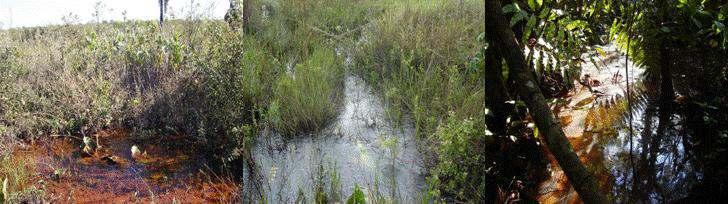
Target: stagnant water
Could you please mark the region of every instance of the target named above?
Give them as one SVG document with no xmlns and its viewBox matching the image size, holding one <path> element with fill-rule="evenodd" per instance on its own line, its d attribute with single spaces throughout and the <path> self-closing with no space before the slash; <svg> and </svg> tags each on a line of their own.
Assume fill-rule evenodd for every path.
<svg viewBox="0 0 728 204">
<path fill-rule="evenodd" d="M 631 137 L 629 128 L 624 128 L 613 134 L 607 135 L 609 139 L 605 145 L 604 152 L 608 167 L 614 178 L 613 192 L 618 201 L 627 202 L 642 201 L 652 203 L 663 203 L 673 201 L 687 197 L 690 189 L 702 179 L 702 173 L 695 167 L 694 158 L 688 150 L 692 145 L 682 116 L 668 109 L 663 110 L 657 105 L 650 101 L 644 101 L 648 104 L 641 104 L 633 111 L 634 119 L 634 130 Z"/>
<path fill-rule="evenodd" d="M 353 191 L 356 184 L 369 196 L 379 196 L 395 200 L 412 202 L 418 200 L 426 187 L 424 173 L 423 162 L 413 130 L 410 124 L 395 125 L 387 120 L 385 109 L 379 98 L 372 94 L 372 90 L 359 77 L 348 75 L 345 81 L 345 102 L 342 110 L 336 121 L 319 133 L 298 136 L 288 139 L 272 131 L 264 131 L 252 150 L 262 185 L 264 197 L 270 202 L 290 203 L 302 198 L 312 201 L 317 189 L 321 189 L 332 199 L 345 200 Z M 253 193 L 252 189 L 247 189 L 245 193 Z M 340 198 L 334 198 L 338 194 Z"/>
<path fill-rule="evenodd" d="M 696 164 L 696 157 L 691 154 L 692 136 L 686 125 L 684 114 L 676 110 L 679 104 L 661 107 L 654 97 L 647 94 L 637 94 L 631 102 L 631 121 L 626 97 L 625 57 L 612 46 L 606 46 L 605 50 L 608 54 L 594 64 L 585 64 L 583 72 L 602 82 L 602 86 L 594 87 L 603 94 L 594 94 L 581 90 L 571 97 L 572 101 L 559 115 L 562 119 L 565 131 L 575 150 L 582 160 L 595 175 L 600 183 L 603 191 L 619 203 L 658 203 L 673 202 L 687 197 L 691 189 L 703 180 L 703 174 Z M 567 186 L 562 189 L 558 189 L 565 178 L 559 169 L 552 169 L 552 177 L 540 185 L 540 202 L 575 202 L 577 196 L 573 189 Z M 635 67 L 629 61 L 631 86 L 634 87 L 635 81 L 642 78 L 643 70 Z M 633 127 L 630 132 L 630 120 Z"/>
</svg>

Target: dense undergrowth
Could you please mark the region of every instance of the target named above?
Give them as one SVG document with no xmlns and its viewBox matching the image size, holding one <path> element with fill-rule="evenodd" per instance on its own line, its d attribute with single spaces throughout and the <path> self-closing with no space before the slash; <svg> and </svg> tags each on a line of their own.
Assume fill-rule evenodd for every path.
<svg viewBox="0 0 728 204">
<path fill-rule="evenodd" d="M 316 27 L 329 28 L 329 24 L 342 24 L 347 27 L 335 26 L 339 29 L 347 29 L 349 24 L 359 24 L 342 13 L 349 12 L 343 4 L 332 11 L 306 3 L 302 9 L 297 7 L 304 2 L 287 3 L 275 2 L 266 12 L 274 14 L 257 19 L 256 24 L 260 32 L 249 36 L 232 30 L 223 22 L 211 20 L 169 21 L 162 30 L 153 22 L 131 22 L 100 24 L 52 26 L 38 28 L 14 29 L 2 32 L 2 110 L 3 115 L 0 126 L 4 137 L 27 139 L 56 134 L 84 134 L 119 125 L 156 133 L 176 132 L 203 137 L 228 132 L 238 125 L 270 122 L 281 131 L 290 132 L 312 130 L 333 115 L 343 81 L 343 66 L 341 58 L 334 50 L 334 43 L 324 35 L 337 31 L 320 31 Z M 325 16 L 308 16 L 309 12 Z M 314 13 L 306 9 L 318 9 Z M 275 111 L 269 111 L 272 103 Z M 340 4 L 344 1 L 330 1 Z"/>
</svg>

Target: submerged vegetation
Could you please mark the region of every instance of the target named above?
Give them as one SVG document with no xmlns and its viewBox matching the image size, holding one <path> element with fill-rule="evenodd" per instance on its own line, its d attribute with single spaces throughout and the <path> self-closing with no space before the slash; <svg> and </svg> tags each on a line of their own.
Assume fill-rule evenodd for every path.
<svg viewBox="0 0 728 204">
<path fill-rule="evenodd" d="M 184 18 L 165 18 L 166 2 L 160 1 L 160 22 L 132 20 L 0 29 L 0 179 L 4 179 L 0 202 L 64 201 L 45 192 L 56 184 L 75 180 L 65 178 L 85 175 L 79 169 L 121 172 L 122 181 L 133 181 L 136 186 L 126 202 L 182 199 L 161 180 L 202 181 L 191 186 L 214 190 L 218 202 L 245 201 L 314 203 L 511 202 L 549 202 L 544 183 L 553 182 L 574 193 L 561 195 L 560 201 L 609 202 L 670 202 L 684 200 L 716 201 L 726 187 L 725 152 L 728 141 L 726 94 L 728 59 L 727 5 L 720 1 L 544 1 L 328 0 L 232 0 L 224 20 L 201 18 L 192 12 Z M 347 103 L 367 106 L 360 109 L 386 108 L 383 119 L 354 111 L 366 128 L 349 125 L 342 129 Z M 345 146 L 357 161 L 339 165 L 303 154 Z M 366 82 L 381 105 L 346 97 L 354 77 Z M 266 182 L 288 181 L 290 174 L 309 175 L 311 180 L 284 183 L 297 190 L 293 199 L 274 191 Z M 664 162 L 663 145 L 684 161 L 663 175 L 661 168 L 673 168 Z M 684 173 L 685 190 L 662 191 L 675 186 L 661 177 Z M 422 178 L 424 184 L 398 182 L 402 171 Z M 317 168 L 288 165 L 285 161 L 313 159 Z M 262 161 L 254 151 L 266 151 L 274 161 Z M 378 154 L 387 155 L 385 165 L 369 161 Z M 401 195 L 402 188 L 421 190 L 417 195 Z M 370 179 L 362 172 L 381 167 Z M 379 135 L 375 142 L 356 134 Z M 316 172 L 282 172 L 314 168 Z M 414 141 L 402 140 L 403 134 L 413 135 Z M 630 76 L 635 70 L 644 70 L 644 75 Z M 95 149 L 81 152 L 82 143 Z M 130 146 L 135 152 L 130 159 L 127 151 Z M 47 149 L 47 154 L 27 153 Z M 612 76 L 599 78 L 607 70 Z M 605 50 L 613 43 L 617 50 Z"/>
</svg>

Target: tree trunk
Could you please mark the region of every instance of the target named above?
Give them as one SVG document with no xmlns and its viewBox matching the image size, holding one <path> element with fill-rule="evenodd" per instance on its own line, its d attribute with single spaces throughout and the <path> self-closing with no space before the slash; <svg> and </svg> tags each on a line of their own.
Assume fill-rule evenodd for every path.
<svg viewBox="0 0 728 204">
<path fill-rule="evenodd" d="M 511 111 L 511 106 L 505 102 L 511 100 L 502 78 L 502 59 L 494 46 L 490 46 L 486 50 L 484 55 L 485 59 L 485 73 L 484 84 L 486 95 L 485 102 L 492 114 L 491 116 L 487 116 L 488 125 L 489 129 L 497 135 L 501 136 L 506 134 L 506 120 Z"/>
<path fill-rule="evenodd" d="M 660 60 L 661 65 L 660 69 L 661 89 L 660 93 L 661 95 L 661 103 L 671 103 L 674 98 L 674 89 L 672 80 L 671 67 L 671 57 L 668 50 L 665 46 L 664 42 L 660 48 Z"/>
<path fill-rule="evenodd" d="M 249 33 L 252 31 L 250 20 L 250 16 L 253 14 L 251 12 L 253 11 L 252 7 L 253 5 L 251 1 L 253 0 L 243 0 L 243 6 L 242 21 L 244 32 Z"/>
<path fill-rule="evenodd" d="M 167 0 L 159 0 L 159 4 L 160 14 L 159 19 L 160 29 L 163 25 L 164 17 L 164 9 L 166 5 L 165 6 L 165 1 Z"/>
<path fill-rule="evenodd" d="M 586 203 L 609 203 L 607 197 L 601 193 L 594 177 L 580 162 L 579 158 L 574 152 L 559 123 L 555 120 L 545 99 L 535 81 L 533 71 L 526 67 L 523 50 L 520 47 L 512 29 L 510 28 L 507 20 L 502 13 L 502 8 L 499 0 L 485 0 L 485 14 L 486 36 L 491 44 L 496 46 L 502 56 L 506 59 L 512 78 L 516 83 L 515 87 L 517 92 L 524 101 L 529 109 L 530 113 L 543 136 L 550 151 L 555 157 L 572 185 L 578 193 L 581 199 Z"/>
</svg>

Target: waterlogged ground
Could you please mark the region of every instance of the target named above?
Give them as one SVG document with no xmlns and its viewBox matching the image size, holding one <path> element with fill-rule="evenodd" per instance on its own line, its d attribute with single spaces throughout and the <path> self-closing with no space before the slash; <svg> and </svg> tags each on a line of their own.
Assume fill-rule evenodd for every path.
<svg viewBox="0 0 728 204">
<path fill-rule="evenodd" d="M 92 156 L 84 156 L 81 151 L 79 138 L 63 136 L 16 147 L 13 151 L 13 159 L 30 162 L 34 171 L 31 185 L 45 191 L 45 201 L 64 203 L 112 202 L 117 203 L 140 202 L 235 202 L 235 198 L 259 200 L 261 194 L 270 203 L 291 203 L 302 200 L 313 201 L 318 193 L 325 193 L 331 202 L 346 200 L 358 184 L 370 201 L 381 198 L 407 203 L 418 202 L 426 189 L 424 163 L 412 126 L 406 120 L 400 124 L 390 122 L 382 102 L 360 78 L 348 75 L 345 82 L 345 102 L 337 119 L 321 132 L 285 138 L 273 131 L 263 131 L 251 151 L 256 166 L 253 172 L 246 169 L 243 173 L 244 180 L 242 184 L 232 181 L 230 175 L 217 175 L 204 165 L 207 161 L 192 148 L 179 149 L 186 146 L 195 147 L 182 136 L 169 136 L 159 140 L 134 141 L 128 132 L 119 130 L 102 131 L 96 134 L 102 146 Z M 611 46 L 603 47 L 606 53 L 593 63 L 585 63 L 583 72 L 602 83 L 593 87 L 597 94 L 577 84 L 577 90 L 552 107 L 563 125 L 566 135 L 580 159 L 595 175 L 604 193 L 612 195 L 615 202 L 661 203 L 681 200 L 688 196 L 690 189 L 704 179 L 695 156 L 690 154 L 696 143 L 687 130 L 684 116 L 671 109 L 662 108 L 647 97 L 634 97 L 631 110 L 633 129 L 630 133 L 626 94 L 625 58 Z M 554 158 L 546 153 L 550 163 L 547 168 L 549 177 L 538 185 L 537 200 L 543 203 L 580 203 L 578 196 Z M 132 145 L 137 145 L 147 154 L 143 158 L 132 159 L 130 150 Z M 630 68 L 629 79 L 633 83 L 641 77 L 642 69 Z M 549 151 L 542 145 L 543 151 Z"/>
<path fill-rule="evenodd" d="M 227 202 L 237 194 L 238 186 L 226 177 L 210 173 L 209 168 L 202 166 L 201 158 L 194 156 L 194 150 L 174 148 L 186 143 L 182 137 L 167 136 L 163 142 L 157 141 L 140 144 L 131 140 L 128 132 L 116 130 L 97 132 L 102 147 L 90 156 L 82 154 L 78 138 L 64 137 L 17 148 L 14 152 L 13 157 L 31 162 L 37 173 L 32 176 L 33 186 L 45 192 L 44 202 L 73 203 L 94 203 L 101 202 L 118 203 L 141 202 L 159 202 L 168 203 L 177 201 L 192 202 Z M 132 158 L 130 148 L 135 144 L 147 153 L 144 157 L 136 160 Z M 161 146 L 150 144 L 166 144 Z"/>
<path fill-rule="evenodd" d="M 205 160 L 194 148 L 178 148 L 197 146 L 182 136 L 167 136 L 158 140 L 150 139 L 135 141 L 129 132 L 121 130 L 102 131 L 92 135 L 94 139 L 98 136 L 101 147 L 91 155 L 82 154 L 80 137 L 61 136 L 27 145 L 22 145 L 13 151 L 13 158 L 30 162 L 36 173 L 32 175 L 32 186 L 45 191 L 44 200 L 50 202 L 71 203 L 106 202 L 118 203 L 139 202 L 231 202 L 242 194 L 242 199 L 256 199 L 260 189 L 268 202 L 289 203 L 302 199 L 313 201 L 315 194 L 320 191 L 328 195 L 330 200 L 346 200 L 357 184 L 370 199 L 381 198 L 409 203 L 419 200 L 425 189 L 425 171 L 412 128 L 405 120 L 401 125 L 388 122 L 383 105 L 360 78 L 347 76 L 345 86 L 345 102 L 338 118 L 325 129 L 317 133 L 287 139 L 272 131 L 263 131 L 252 151 L 257 168 L 256 177 L 250 177 L 250 172 L 244 172 L 244 178 L 257 178 L 244 180 L 242 185 L 231 180 L 232 176 L 212 173 Z M 131 145 L 137 145 L 146 155 L 135 160 L 131 155 Z"/>
<path fill-rule="evenodd" d="M 317 190 L 322 190 L 334 200 L 345 200 L 353 191 L 357 184 L 370 198 L 383 197 L 408 203 L 418 201 L 425 188 L 425 170 L 423 166 L 423 157 L 419 153 L 412 127 L 406 124 L 398 126 L 387 121 L 384 109 L 379 99 L 371 93 L 371 89 L 358 77 L 348 76 L 345 83 L 345 102 L 340 117 L 322 132 L 313 134 L 286 139 L 274 132 L 264 132 L 253 149 L 253 157 L 258 165 L 259 175 L 266 200 L 278 203 L 292 203 L 298 199 L 313 200 Z M 250 194 L 253 189 L 247 189 Z"/>
</svg>

